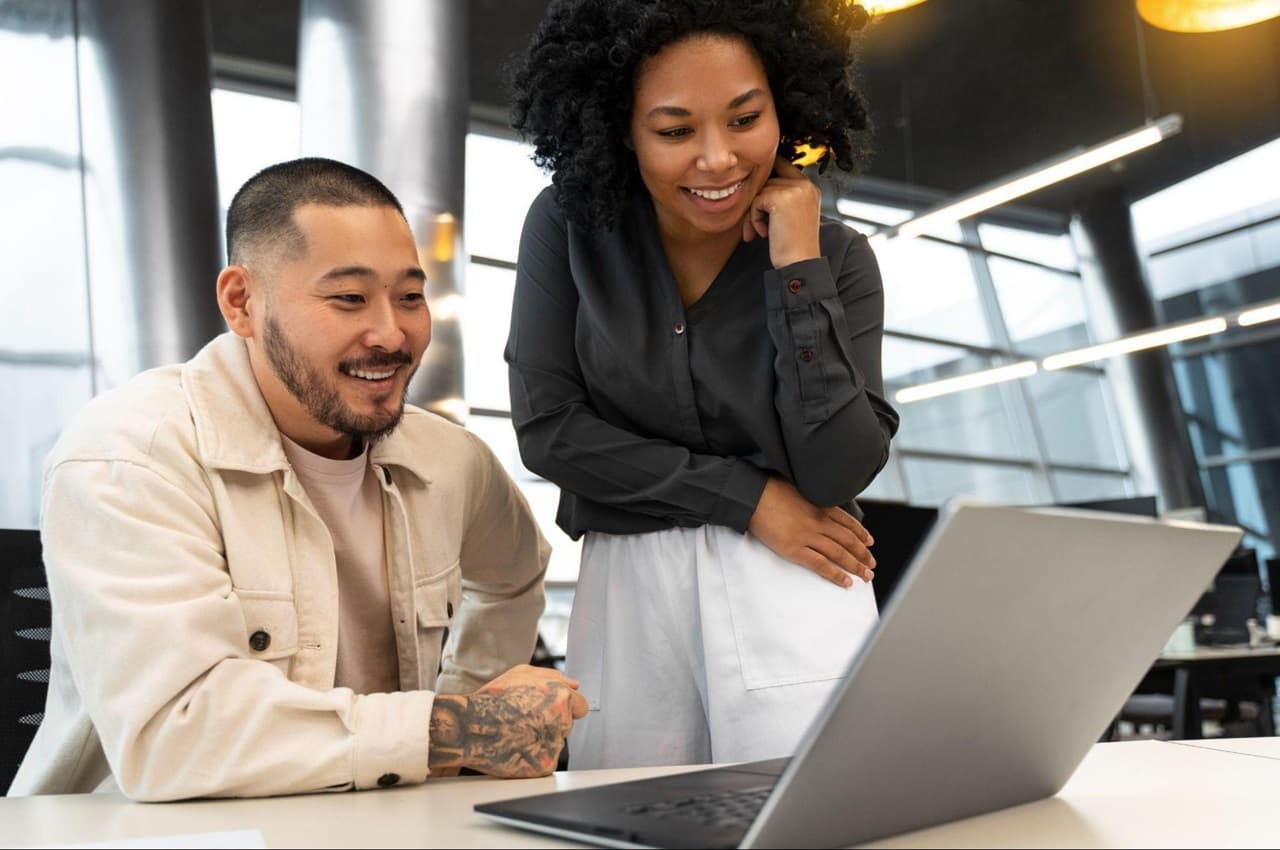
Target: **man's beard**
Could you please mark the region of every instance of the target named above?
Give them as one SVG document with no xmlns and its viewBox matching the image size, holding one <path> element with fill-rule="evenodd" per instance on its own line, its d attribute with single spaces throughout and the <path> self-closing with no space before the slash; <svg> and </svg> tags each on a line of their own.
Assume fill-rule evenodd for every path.
<svg viewBox="0 0 1280 850">
<path fill-rule="evenodd" d="M 277 375 L 288 390 L 315 420 L 337 432 L 365 444 L 372 444 L 389 435 L 399 423 L 403 414 L 406 392 L 401 392 L 399 402 L 394 411 L 369 416 L 358 414 L 343 402 L 335 385 L 336 378 L 327 382 L 322 373 L 304 360 L 290 343 L 278 322 L 271 315 L 265 319 L 263 342 L 268 359 Z M 357 361 L 341 361 L 337 369 L 347 375 L 352 369 L 373 371 L 389 367 L 407 365 L 413 361 L 404 351 L 373 356 Z"/>
</svg>

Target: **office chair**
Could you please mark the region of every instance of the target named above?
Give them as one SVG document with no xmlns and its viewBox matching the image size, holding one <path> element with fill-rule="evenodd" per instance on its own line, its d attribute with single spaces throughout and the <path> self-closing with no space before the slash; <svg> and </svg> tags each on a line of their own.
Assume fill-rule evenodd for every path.
<svg viewBox="0 0 1280 850">
<path fill-rule="evenodd" d="M 877 562 L 872 587 L 878 610 L 884 611 L 906 568 L 937 519 L 938 508 L 914 506 L 905 503 L 868 499 L 857 499 L 864 514 L 862 523 L 876 541 L 870 549 Z"/>
<path fill-rule="evenodd" d="M 6 793 L 43 717 L 49 678 L 51 613 L 39 534 L 36 530 L 0 530 L 0 795 Z"/>
</svg>

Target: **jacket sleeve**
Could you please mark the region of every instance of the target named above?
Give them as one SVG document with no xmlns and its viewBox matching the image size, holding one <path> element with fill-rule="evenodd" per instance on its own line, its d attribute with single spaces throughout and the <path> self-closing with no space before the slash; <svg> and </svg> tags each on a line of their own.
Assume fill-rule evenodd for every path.
<svg viewBox="0 0 1280 850">
<path fill-rule="evenodd" d="M 693 452 L 671 441 L 644 437 L 604 421 L 593 408 L 578 362 L 575 341 L 578 302 L 568 250 L 568 236 L 565 222 L 549 192 L 542 194 L 530 209 L 521 239 L 510 333 L 505 354 L 509 369 L 513 421 L 523 462 L 529 469 L 570 492 L 602 504 L 688 526 L 715 524 L 745 532 L 766 482 L 767 474 L 745 460 Z"/>
<path fill-rule="evenodd" d="M 777 351 L 775 404 L 797 489 L 814 504 L 829 506 L 846 504 L 868 486 L 888 460 L 889 443 L 898 426 L 898 417 L 885 398 L 881 366 L 884 301 L 879 267 L 865 237 L 858 234 L 849 244 L 839 268 L 839 279 L 832 278 L 832 264 L 825 258 L 808 260 L 765 272 L 767 323 Z"/>
<path fill-rule="evenodd" d="M 478 437 L 466 433 L 475 450 L 476 468 L 460 557 L 464 603 L 450 630 L 436 690 L 445 693 L 470 693 L 512 667 L 530 662 L 535 644 L 538 622 L 544 607 L 543 580 L 551 552 L 524 498 L 488 447 Z"/>
<path fill-rule="evenodd" d="M 428 772 L 428 725 L 434 694 L 424 691 L 359 696 L 348 689 L 313 690 L 290 681 L 277 663 L 252 656 L 242 606 L 232 587 L 221 536 L 210 507 L 152 467 L 128 460 L 71 460 L 54 465 L 46 474 L 42 537 L 55 622 L 75 686 L 122 793 L 135 800 L 156 801 L 209 796 L 260 796 L 378 786 L 380 777 L 394 773 L 404 782 L 423 782 Z"/>
</svg>

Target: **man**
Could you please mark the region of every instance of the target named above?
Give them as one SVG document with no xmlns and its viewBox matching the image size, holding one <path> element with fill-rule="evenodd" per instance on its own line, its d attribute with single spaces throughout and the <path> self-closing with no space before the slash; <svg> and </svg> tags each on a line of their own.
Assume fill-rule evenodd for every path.
<svg viewBox="0 0 1280 850">
<path fill-rule="evenodd" d="M 42 535 L 53 609 L 52 672 L 45 718 L 9 793 L 67 793 L 115 788 L 138 800 L 260 795 L 392 786 L 467 767 L 499 776 L 538 776 L 553 771 L 565 734 L 587 707 L 574 682 L 553 671 L 515 666 L 532 655 L 548 550 L 522 497 L 488 449 L 472 434 L 405 403 L 406 389 L 431 336 L 414 239 L 395 196 L 373 177 L 336 161 L 303 159 L 267 168 L 241 187 L 227 214 L 228 265 L 217 278 L 217 301 L 230 329 L 185 364 L 152 370 L 92 401 L 68 427 L 45 464 Z"/>
</svg>

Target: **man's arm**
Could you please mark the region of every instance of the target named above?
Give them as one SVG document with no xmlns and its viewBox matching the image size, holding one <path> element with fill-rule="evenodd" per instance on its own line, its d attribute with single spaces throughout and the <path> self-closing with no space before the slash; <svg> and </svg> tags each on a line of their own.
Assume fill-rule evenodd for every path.
<svg viewBox="0 0 1280 850">
<path fill-rule="evenodd" d="M 464 432 L 473 449 L 464 532 L 459 559 L 465 602 L 451 626 L 436 690 L 443 693 L 464 694 L 481 687 L 513 667 L 530 661 L 536 640 L 538 620 L 544 610 L 543 579 L 551 551 L 521 493 L 486 444 L 469 432 Z"/>
<path fill-rule="evenodd" d="M 143 460 L 67 460 L 48 470 L 42 537 L 54 614 L 75 688 L 94 727 L 117 783 L 127 796 L 144 801 L 209 796 L 258 796 L 378 785 L 379 778 L 394 773 L 405 782 L 423 781 L 427 775 L 428 747 L 425 730 L 434 695 L 429 690 L 360 696 L 347 689 L 315 690 L 289 680 L 280 665 L 258 658 L 249 642 L 244 612 L 226 566 L 223 539 L 212 506 L 189 481 L 179 485 Z"/>
</svg>

